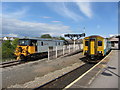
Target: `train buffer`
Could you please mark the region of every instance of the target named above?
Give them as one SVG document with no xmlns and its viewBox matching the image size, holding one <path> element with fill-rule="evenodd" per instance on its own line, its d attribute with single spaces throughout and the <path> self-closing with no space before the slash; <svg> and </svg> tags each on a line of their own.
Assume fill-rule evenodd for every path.
<svg viewBox="0 0 120 90">
<path fill-rule="evenodd" d="M 117 89 L 118 90 L 117 88 L 119 88 L 118 84 L 118 80 L 120 77 L 120 75 L 118 73 L 118 56 L 120 53 L 120 51 L 118 50 L 114 50 L 110 53 L 109 53 L 107 57 L 105 57 L 105 59 L 98 65 L 84 74 L 85 75 L 81 76 L 65 87 L 66 88 L 115 88 L 115 90 Z M 101 68 L 102 66 L 102 70 Z"/>
</svg>

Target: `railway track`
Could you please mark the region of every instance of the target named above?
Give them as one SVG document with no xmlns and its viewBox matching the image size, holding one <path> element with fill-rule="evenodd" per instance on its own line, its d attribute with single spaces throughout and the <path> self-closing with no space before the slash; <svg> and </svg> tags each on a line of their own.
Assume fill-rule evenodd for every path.
<svg viewBox="0 0 120 90">
<path fill-rule="evenodd" d="M 99 62 L 95 63 L 87 63 L 81 66 L 70 72 L 66 73 L 66 74 L 55 79 L 46 83 L 47 84 L 42 85 L 38 87 L 34 88 L 34 90 L 38 90 L 44 88 L 58 88 L 65 89 L 67 85 L 71 84 L 71 82 L 72 82 L 78 78 L 79 77 L 83 75 L 87 72 L 95 67 L 101 63 L 103 64 L 107 62 L 103 62 L 103 61 L 107 56 L 104 57 L 99 60 Z M 109 51 L 109 53 L 107 55 L 111 53 Z"/>
<path fill-rule="evenodd" d="M 16 61 L 12 61 L 0 63 L 0 68 L 3 68 L 12 66 L 16 65 L 21 64 L 20 62 L 15 60 Z"/>
<path fill-rule="evenodd" d="M 53 80 L 43 85 L 36 88 L 34 88 L 34 90 L 38 90 L 42 88 L 59 88 L 63 89 L 64 88 L 72 82 L 83 74 L 95 65 L 96 64 L 89 64 L 87 63 L 83 65 L 72 71 L 68 73 Z"/>
<path fill-rule="evenodd" d="M 4 62 L 0 63 L 0 68 L 3 68 L 13 66 L 20 64 L 27 63 L 24 61 L 20 62 L 16 60 L 12 61 Z M 69 56 L 74 55 L 81 52 L 82 51 L 76 51 L 78 52 L 74 52 L 64 56 L 62 57 L 66 57 Z M 35 59 L 31 60 L 27 60 L 27 62 L 32 61 L 38 60 L 46 58 L 46 56 L 44 57 L 42 57 L 38 59 L 33 60 Z"/>
</svg>

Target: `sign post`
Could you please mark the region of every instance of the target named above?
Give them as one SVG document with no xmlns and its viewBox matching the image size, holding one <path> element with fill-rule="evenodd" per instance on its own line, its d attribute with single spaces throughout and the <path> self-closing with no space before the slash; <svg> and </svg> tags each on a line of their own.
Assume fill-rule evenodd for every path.
<svg viewBox="0 0 120 90">
<path fill-rule="evenodd" d="M 75 42 L 82 37 L 85 37 L 85 33 L 81 33 L 83 34 L 66 34 L 63 36 L 68 37 L 74 42 L 74 51 L 75 49 Z M 76 39 L 75 40 L 75 38 L 76 38 Z"/>
</svg>

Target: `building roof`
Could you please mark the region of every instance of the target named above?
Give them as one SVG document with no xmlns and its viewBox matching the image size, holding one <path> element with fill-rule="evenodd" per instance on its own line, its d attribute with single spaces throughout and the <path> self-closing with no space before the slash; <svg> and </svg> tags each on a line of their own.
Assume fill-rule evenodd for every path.
<svg viewBox="0 0 120 90">
<path fill-rule="evenodd" d="M 105 39 L 104 38 L 104 37 L 97 35 L 90 35 L 92 36 L 88 36 L 83 39 L 90 38 L 96 38 L 97 37 Z"/>
<path fill-rule="evenodd" d="M 118 38 L 112 37 L 114 38 L 109 39 L 109 41 L 119 41 L 119 38 Z"/>
<path fill-rule="evenodd" d="M 47 41 L 57 41 L 61 42 L 59 41 L 63 42 L 65 40 L 59 40 L 53 39 L 41 38 L 20 38 L 21 40 L 25 40 L 26 39 L 27 40 L 32 39 L 30 40 L 34 40 Z"/>
</svg>

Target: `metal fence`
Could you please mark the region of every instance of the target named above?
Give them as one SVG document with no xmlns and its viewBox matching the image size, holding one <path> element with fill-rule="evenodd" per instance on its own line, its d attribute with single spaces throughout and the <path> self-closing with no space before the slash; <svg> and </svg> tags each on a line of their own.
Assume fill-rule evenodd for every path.
<svg viewBox="0 0 120 90">
<path fill-rule="evenodd" d="M 69 54 L 78 50 L 82 50 L 83 49 L 83 45 L 81 44 L 77 44 L 75 45 L 65 45 L 58 48 L 58 46 L 57 46 L 53 48 L 48 48 L 48 60 L 54 59 L 59 57 L 62 56 Z"/>
</svg>

